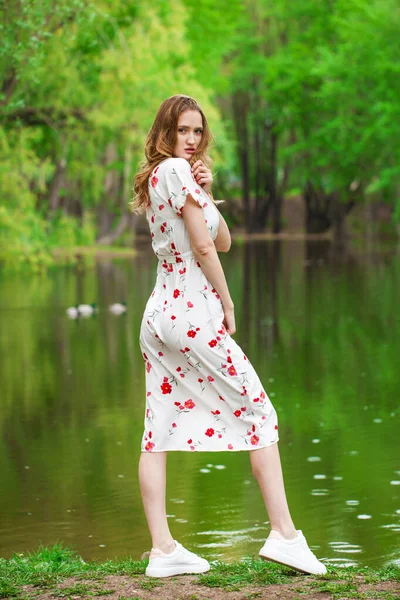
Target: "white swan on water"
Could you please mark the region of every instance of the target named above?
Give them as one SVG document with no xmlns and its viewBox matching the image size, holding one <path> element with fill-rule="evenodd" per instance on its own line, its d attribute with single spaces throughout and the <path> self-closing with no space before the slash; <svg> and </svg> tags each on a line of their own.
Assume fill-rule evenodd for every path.
<svg viewBox="0 0 400 600">
<path fill-rule="evenodd" d="M 109 307 L 109 311 L 116 315 L 119 315 L 125 313 L 127 309 L 126 304 L 126 302 L 121 302 L 123 303 L 115 303 L 110 305 Z"/>
<path fill-rule="evenodd" d="M 91 303 L 93 304 L 82 304 L 78 305 L 79 316 L 86 316 L 84 317 L 90 316 L 95 313 L 96 307 L 96 303 Z"/>
</svg>

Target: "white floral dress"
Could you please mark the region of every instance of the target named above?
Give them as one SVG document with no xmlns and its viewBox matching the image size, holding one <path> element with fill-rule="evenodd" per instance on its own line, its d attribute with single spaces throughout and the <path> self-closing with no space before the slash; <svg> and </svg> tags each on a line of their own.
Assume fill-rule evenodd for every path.
<svg viewBox="0 0 400 600">
<path fill-rule="evenodd" d="M 139 341 L 145 365 L 146 387 L 145 427 L 142 442 L 142 452 L 179 451 L 228 451 L 251 450 L 271 445 L 278 441 L 277 414 L 249 360 L 222 324 L 224 316 L 220 298 L 192 253 L 190 239 L 182 217 L 182 211 L 188 192 L 203 209 L 203 215 L 212 239 L 217 237 L 219 222 L 219 214 L 208 194 L 195 182 L 189 162 L 181 158 L 169 158 L 159 164 L 148 179 L 151 204 L 146 213 L 151 233 L 153 249 L 159 261 L 155 286 L 147 302 L 141 324 Z"/>
</svg>

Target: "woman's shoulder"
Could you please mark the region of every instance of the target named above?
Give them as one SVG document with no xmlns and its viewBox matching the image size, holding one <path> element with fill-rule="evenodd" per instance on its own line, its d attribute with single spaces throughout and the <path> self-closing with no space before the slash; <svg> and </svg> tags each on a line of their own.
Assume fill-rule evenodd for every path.
<svg viewBox="0 0 400 600">
<path fill-rule="evenodd" d="M 186 159 L 178 157 L 171 157 L 164 160 L 154 169 L 153 173 L 155 174 L 159 173 L 160 175 L 175 170 L 180 172 L 185 171 L 190 172 L 191 168 L 189 163 Z"/>
</svg>

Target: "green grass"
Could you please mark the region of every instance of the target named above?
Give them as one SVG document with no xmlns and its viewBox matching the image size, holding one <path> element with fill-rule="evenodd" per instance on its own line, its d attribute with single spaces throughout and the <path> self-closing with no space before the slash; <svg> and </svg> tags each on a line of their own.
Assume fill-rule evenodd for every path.
<svg viewBox="0 0 400 600">
<path fill-rule="evenodd" d="M 38 596 L 41 592 L 50 591 L 53 597 L 64 598 L 75 596 L 93 598 L 100 595 L 114 594 L 113 585 L 104 585 L 105 575 L 123 575 L 132 577 L 143 590 L 150 590 L 175 582 L 176 578 L 162 580 L 147 578 L 144 574 L 148 561 L 136 561 L 130 558 L 110 560 L 100 563 L 94 561 L 86 562 L 72 549 L 56 542 L 52 547 L 39 546 L 37 551 L 30 553 L 14 553 L 10 559 L 0 558 L 0 598 L 23 599 Z M 219 588 L 228 591 L 239 590 L 244 587 L 249 588 L 245 597 L 250 599 L 259 597 L 259 589 L 270 584 L 290 584 L 300 597 L 307 597 L 308 593 L 322 592 L 329 593 L 333 599 L 346 598 L 379 598 L 390 600 L 396 598 L 396 594 L 383 591 L 376 595 L 374 589 L 376 582 L 400 582 L 400 567 L 391 566 L 376 570 L 365 567 L 358 568 L 354 567 L 342 568 L 329 566 L 327 575 L 305 577 L 288 567 L 248 557 L 241 561 L 227 564 L 219 561 L 212 562 L 212 569 L 208 573 L 193 576 L 193 582 L 209 588 Z M 56 586 L 71 576 L 76 580 L 70 585 L 62 589 Z M 361 594 L 357 593 L 357 586 L 361 583 L 370 585 L 370 590 Z M 35 592 L 30 595 L 21 588 L 25 585 L 34 586 Z M 140 600 L 140 597 L 126 598 L 120 595 L 120 600 Z M 252 593 L 251 586 L 256 588 Z"/>
</svg>

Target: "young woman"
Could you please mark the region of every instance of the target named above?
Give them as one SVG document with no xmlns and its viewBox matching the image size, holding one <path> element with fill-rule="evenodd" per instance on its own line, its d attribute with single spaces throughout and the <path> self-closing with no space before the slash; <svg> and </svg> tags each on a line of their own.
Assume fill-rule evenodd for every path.
<svg viewBox="0 0 400 600">
<path fill-rule="evenodd" d="M 144 508 L 152 540 L 152 548 L 146 574 L 153 577 L 205 572 L 210 568 L 208 562 L 187 550 L 171 536 L 166 515 L 166 460 L 168 451 L 249 451 L 252 470 L 259 484 L 271 524 L 271 532 L 259 554 L 263 558 L 287 565 L 306 573 L 323 574 L 327 569 L 310 550 L 301 530 L 296 530 L 287 505 L 279 453 L 277 414 L 249 360 L 231 336 L 235 333 L 234 307 L 218 254 L 229 250 L 231 242 L 229 230 L 212 197 L 211 188 L 213 181 L 207 149 L 212 138 L 205 115 L 197 102 L 188 96 L 177 95 L 164 100 L 146 139 L 145 150 L 146 159 L 135 179 L 132 212 L 145 211 L 151 233 L 153 249 L 158 259 L 157 279 L 144 311 L 139 340 L 145 364 L 146 380 L 145 426 L 139 469 L 139 479 Z"/>
</svg>

